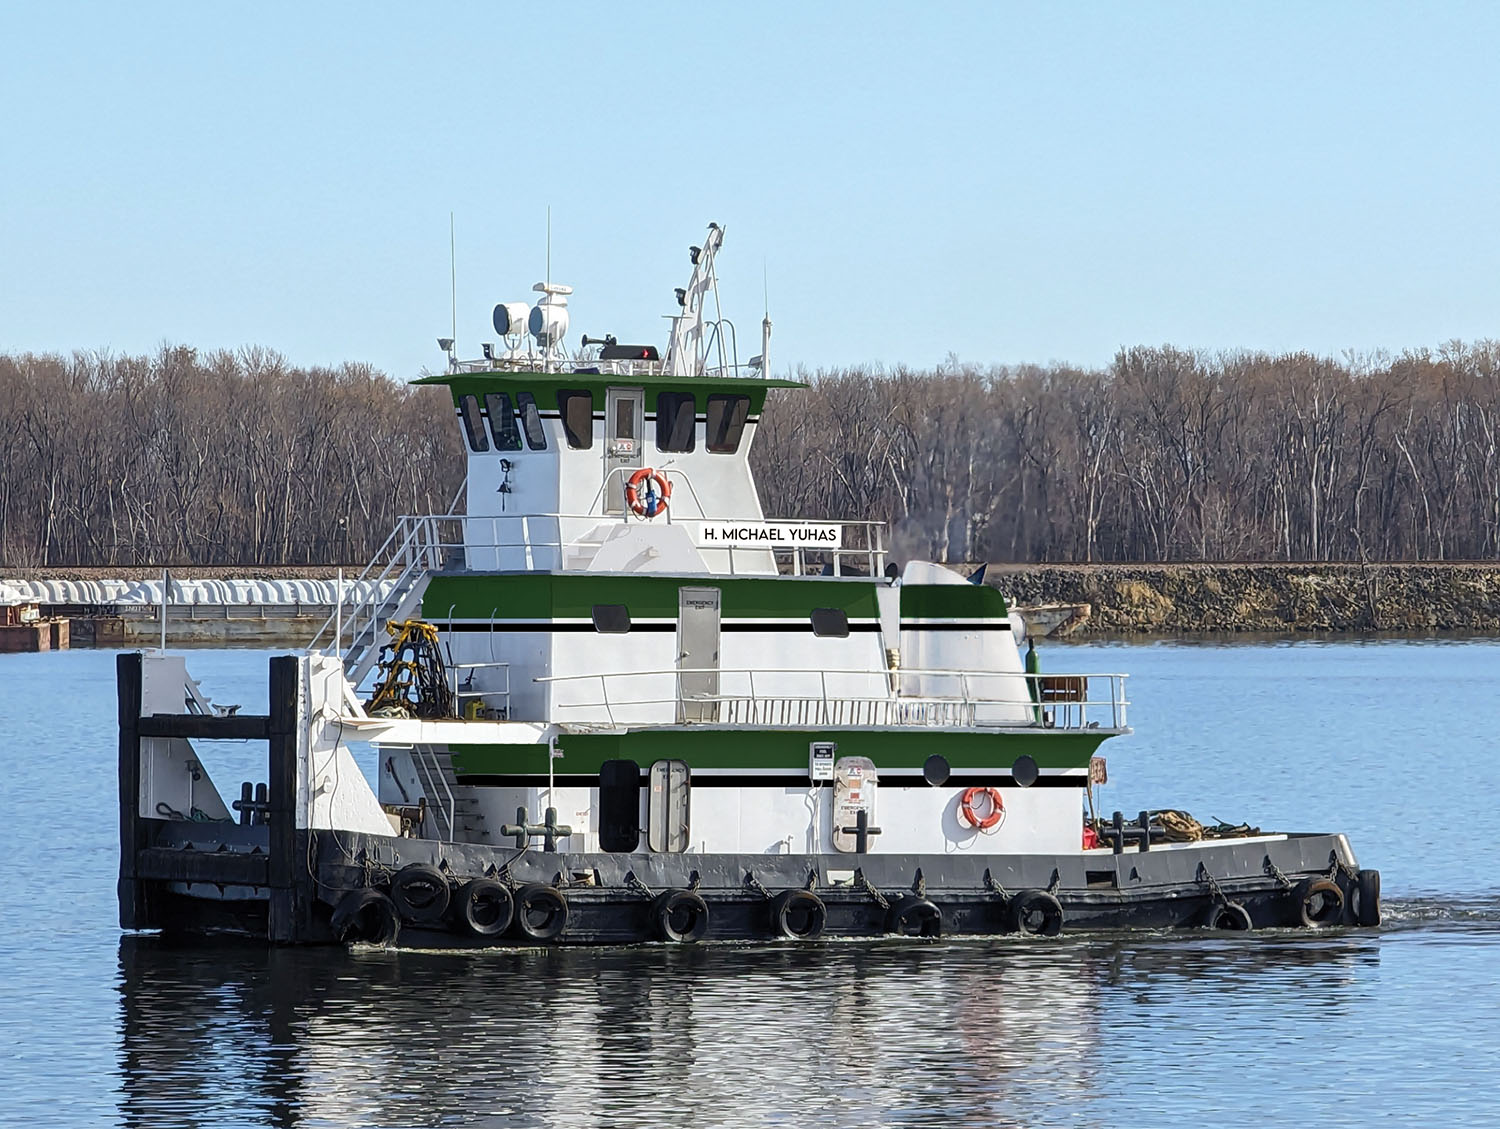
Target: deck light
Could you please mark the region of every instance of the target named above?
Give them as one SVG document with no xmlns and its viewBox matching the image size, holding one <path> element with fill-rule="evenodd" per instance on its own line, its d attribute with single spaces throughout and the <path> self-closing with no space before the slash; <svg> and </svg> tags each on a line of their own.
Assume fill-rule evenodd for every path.
<svg viewBox="0 0 1500 1129">
<path fill-rule="evenodd" d="M 439 348 L 446 352 L 451 352 L 455 342 L 453 338 L 438 338 L 437 341 Z"/>
<path fill-rule="evenodd" d="M 689 250 L 691 263 L 696 266 L 699 262 L 699 258 L 702 249 L 698 246 L 690 246 Z"/>
<path fill-rule="evenodd" d="M 682 288 L 675 288 L 674 292 L 677 300 L 680 307 L 685 308 L 686 289 Z"/>
<path fill-rule="evenodd" d="M 486 342 L 482 344 L 482 351 L 486 360 L 494 361 L 493 344 Z"/>
</svg>

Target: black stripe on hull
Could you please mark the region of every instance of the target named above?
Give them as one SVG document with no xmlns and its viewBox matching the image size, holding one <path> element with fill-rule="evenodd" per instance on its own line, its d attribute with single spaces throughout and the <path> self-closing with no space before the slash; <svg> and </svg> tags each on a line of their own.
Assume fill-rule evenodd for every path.
<svg viewBox="0 0 1500 1129">
<path fill-rule="evenodd" d="M 691 784 L 697 788 L 717 787 L 797 789 L 805 790 L 813 786 L 805 774 L 793 773 L 760 774 L 708 773 L 704 772 L 691 775 Z M 456 776 L 460 786 L 484 787 L 548 787 L 549 778 L 544 774 L 473 774 Z M 1017 787 L 1012 774 L 954 774 L 941 787 L 946 788 L 989 787 Z M 1088 781 L 1086 775 L 1072 776 L 1042 776 L 1031 786 L 1038 788 L 1066 788 L 1083 789 Z M 880 775 L 878 783 L 886 787 L 929 787 L 919 773 L 897 775 L 886 772 Z M 557 775 L 553 779 L 556 787 L 598 787 L 598 775 Z"/>
<path fill-rule="evenodd" d="M 431 620 L 432 625 L 443 631 L 488 633 L 492 631 L 560 633 L 597 632 L 592 623 L 586 622 L 563 623 L 551 622 L 510 622 L 499 620 L 492 622 L 460 622 L 452 623 L 442 620 Z M 813 634 L 811 622 L 751 623 L 738 623 L 731 621 L 720 621 L 720 632 L 743 633 L 792 633 Z M 677 622 L 636 623 L 625 634 L 645 632 L 676 632 Z M 879 623 L 849 623 L 849 633 L 871 633 L 880 631 Z"/>
</svg>

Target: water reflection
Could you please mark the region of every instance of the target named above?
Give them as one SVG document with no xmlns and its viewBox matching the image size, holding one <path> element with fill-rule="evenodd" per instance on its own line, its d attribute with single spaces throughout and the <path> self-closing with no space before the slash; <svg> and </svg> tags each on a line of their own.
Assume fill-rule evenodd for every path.
<svg viewBox="0 0 1500 1129">
<path fill-rule="evenodd" d="M 155 937 L 125 937 L 120 946 L 122 1115 L 125 1125 L 200 1124 L 250 1120 L 276 1125 L 373 1124 L 618 1125 L 926 1124 L 957 1117 L 979 1124 L 1057 1120 L 1058 1111 L 1101 1111 L 1122 1038 L 1151 1038 L 1185 1009 L 1210 1008 L 1252 1037 L 1259 1019 L 1313 999 L 1337 1011 L 1343 990 L 1378 961 L 1378 937 L 1352 934 L 1318 939 L 1190 940 L 1150 937 L 1121 941 L 834 944 L 815 947 L 494 951 L 480 954 L 178 947 Z"/>
</svg>

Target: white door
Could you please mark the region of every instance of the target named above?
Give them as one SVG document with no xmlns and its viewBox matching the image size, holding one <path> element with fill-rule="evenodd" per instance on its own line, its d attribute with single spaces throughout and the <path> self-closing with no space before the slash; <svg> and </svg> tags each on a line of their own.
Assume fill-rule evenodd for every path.
<svg viewBox="0 0 1500 1129">
<path fill-rule="evenodd" d="M 719 713 L 720 589 L 714 588 L 684 587 L 679 590 L 678 674 L 679 694 L 679 722 L 718 721 Z"/>
<path fill-rule="evenodd" d="M 643 465 L 644 429 L 644 397 L 642 388 L 612 388 L 607 389 L 605 431 L 605 504 L 607 513 L 621 513 L 624 509 L 624 489 L 632 473 Z"/>
</svg>

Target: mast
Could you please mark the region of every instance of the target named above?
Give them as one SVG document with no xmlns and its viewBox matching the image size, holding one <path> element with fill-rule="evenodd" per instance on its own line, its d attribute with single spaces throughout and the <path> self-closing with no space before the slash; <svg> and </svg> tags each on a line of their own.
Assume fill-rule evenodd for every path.
<svg viewBox="0 0 1500 1129">
<path fill-rule="evenodd" d="M 672 332 L 664 367 L 668 375 L 695 376 L 701 372 L 701 352 L 704 329 L 704 301 L 714 285 L 713 260 L 723 241 L 724 228 L 716 223 L 710 223 L 707 237 L 702 247 L 689 248 L 694 268 L 687 287 L 676 292 L 683 313 L 674 316 Z"/>
</svg>

